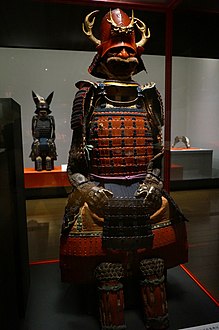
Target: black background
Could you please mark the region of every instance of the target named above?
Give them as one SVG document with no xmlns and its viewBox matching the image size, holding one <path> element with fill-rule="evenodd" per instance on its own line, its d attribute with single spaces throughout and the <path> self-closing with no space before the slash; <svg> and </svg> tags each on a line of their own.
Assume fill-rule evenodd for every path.
<svg viewBox="0 0 219 330">
<path fill-rule="evenodd" d="M 72 50 L 95 51 L 94 45 L 89 41 L 82 31 L 81 26 L 85 16 L 93 10 L 99 9 L 100 12 L 96 20 L 96 35 L 98 38 L 98 28 L 100 20 L 109 9 L 109 4 L 104 7 L 90 6 L 84 0 L 85 5 L 79 5 L 77 1 L 62 1 L 58 0 L 42 1 L 25 0 L 21 1 L 1 1 L 0 32 L 0 47 L 15 47 Z M 209 1 L 193 0 L 185 0 L 178 3 L 173 12 L 173 55 L 176 56 L 215 58 L 219 58 L 219 45 L 218 41 L 219 23 L 219 2 L 214 0 Z M 165 36 L 166 22 L 165 5 L 168 1 L 160 1 L 164 6 L 164 10 L 160 10 L 159 5 L 156 10 L 147 9 L 147 4 L 141 11 L 138 5 L 134 12 L 135 16 L 144 21 L 151 30 L 151 37 L 145 48 L 145 54 L 156 55 L 165 55 Z M 119 6 L 131 16 L 131 5 L 124 7 Z M 98 3 L 94 1 L 91 3 Z"/>
</svg>

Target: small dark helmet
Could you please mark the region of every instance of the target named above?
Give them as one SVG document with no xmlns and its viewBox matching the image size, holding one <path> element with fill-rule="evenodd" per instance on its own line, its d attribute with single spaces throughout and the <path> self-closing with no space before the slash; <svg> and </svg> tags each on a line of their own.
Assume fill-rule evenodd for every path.
<svg viewBox="0 0 219 330">
<path fill-rule="evenodd" d="M 99 72 L 98 67 L 100 64 L 100 62 L 106 53 L 113 48 L 123 46 L 132 49 L 135 53 L 139 61 L 139 65 L 137 68 L 135 74 L 145 69 L 143 63 L 140 57 L 144 50 L 143 46 L 147 41 L 150 37 L 150 31 L 143 22 L 139 19 L 134 17 L 134 13 L 132 11 L 132 17 L 130 17 L 124 12 L 118 8 L 117 9 L 111 10 L 104 16 L 101 22 L 100 29 L 100 40 L 94 36 L 92 31 L 95 20 L 95 17 L 98 12 L 98 10 L 92 12 L 85 17 L 85 21 L 82 25 L 83 31 L 94 44 L 96 45 L 97 53 L 90 66 L 88 71 L 94 76 L 100 78 L 104 77 Z M 136 42 L 135 37 L 135 27 L 138 29 L 141 35 L 141 40 L 138 42 Z"/>
<path fill-rule="evenodd" d="M 49 109 L 51 101 L 52 101 L 53 96 L 54 92 L 51 93 L 46 99 L 43 97 L 37 94 L 33 91 L 32 92 L 32 96 L 34 101 L 36 105 L 36 108 L 35 113 L 37 114 L 42 110 L 46 110 L 48 115 L 49 114 L 51 113 L 51 110 Z"/>
</svg>

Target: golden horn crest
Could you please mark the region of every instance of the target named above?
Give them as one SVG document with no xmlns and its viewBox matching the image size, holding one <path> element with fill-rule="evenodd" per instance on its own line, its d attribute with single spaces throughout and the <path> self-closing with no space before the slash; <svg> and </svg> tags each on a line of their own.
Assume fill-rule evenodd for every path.
<svg viewBox="0 0 219 330">
<path fill-rule="evenodd" d="M 93 43 L 97 46 L 101 44 L 101 41 L 94 36 L 92 31 L 95 20 L 95 17 L 99 10 L 96 10 L 88 14 L 85 18 L 84 24 L 83 22 L 82 25 L 82 29 L 83 31 Z"/>
<path fill-rule="evenodd" d="M 146 34 L 147 27 L 146 26 L 140 19 L 134 17 L 134 13 L 132 9 L 132 17 L 130 17 L 130 21 L 129 25 L 125 26 L 120 26 L 113 20 L 111 8 L 110 10 L 110 18 L 106 20 L 111 24 L 113 32 L 116 33 L 129 33 L 133 31 L 134 29 L 134 25 L 136 26 L 139 31 L 141 35 L 141 40 L 138 42 L 136 42 L 136 46 L 139 47 L 143 47 L 144 45 L 150 37 L 150 31 L 148 27 L 148 33 Z M 96 14 L 100 11 L 99 10 L 95 10 L 87 15 L 82 26 L 83 31 L 93 43 L 97 46 L 101 45 L 101 41 L 94 36 L 92 30 L 94 25 L 95 19 Z"/>
</svg>

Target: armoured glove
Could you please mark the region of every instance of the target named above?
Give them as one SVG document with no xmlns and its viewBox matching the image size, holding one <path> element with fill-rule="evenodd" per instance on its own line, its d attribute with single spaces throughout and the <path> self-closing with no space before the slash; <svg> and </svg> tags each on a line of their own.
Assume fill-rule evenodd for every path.
<svg viewBox="0 0 219 330">
<path fill-rule="evenodd" d="M 161 207 L 162 203 L 162 194 L 163 184 L 159 177 L 160 170 L 159 169 L 155 169 L 153 170 L 148 172 L 146 176 L 145 181 L 141 184 L 139 186 L 134 195 L 137 198 L 143 198 L 145 207 L 150 216 L 154 213 Z"/>
<path fill-rule="evenodd" d="M 94 183 L 90 182 L 86 182 L 81 184 L 77 187 L 77 188 L 80 193 L 82 198 L 85 203 L 86 201 L 88 205 L 92 212 L 96 213 L 98 216 L 103 217 L 104 213 L 104 208 L 106 205 L 108 200 L 113 197 L 113 193 L 110 191 L 101 187 L 96 186 Z"/>
</svg>

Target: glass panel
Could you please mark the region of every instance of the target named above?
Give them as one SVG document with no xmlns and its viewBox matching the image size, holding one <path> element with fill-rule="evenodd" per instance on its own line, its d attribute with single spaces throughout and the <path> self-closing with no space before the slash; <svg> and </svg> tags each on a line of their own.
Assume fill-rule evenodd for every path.
<svg viewBox="0 0 219 330">
<path fill-rule="evenodd" d="M 97 80 L 87 73 L 87 69 L 96 53 L 92 52 L 49 50 L 9 48 L 0 48 L 0 68 L 4 79 L 0 83 L 0 95 L 2 98 L 9 97 L 14 99 L 21 105 L 24 169 L 25 184 L 27 200 L 26 202 L 27 210 L 27 219 L 29 246 L 29 254 L 30 262 L 59 258 L 59 241 L 60 229 L 66 201 L 66 194 L 70 189 L 65 166 L 67 163 L 72 133 L 70 126 L 71 107 L 76 91 L 75 83 L 80 80 L 90 80 L 94 81 Z M 56 145 L 58 156 L 55 162 L 55 170 L 45 173 L 34 171 L 34 164 L 29 156 L 33 139 L 31 131 L 31 123 L 35 110 L 35 104 L 32 97 L 32 90 L 45 98 L 54 90 L 54 95 L 50 107 L 56 123 Z M 165 57 L 161 56 L 143 55 L 142 58 L 145 64 L 147 72 L 142 72 L 135 76 L 135 80 L 142 84 L 155 81 L 164 101 L 164 92 L 165 88 L 164 75 Z"/>
<path fill-rule="evenodd" d="M 218 113 L 219 93 L 218 95 L 219 79 L 218 73 L 219 71 L 219 59 L 213 59 L 187 58 L 179 57 L 173 57 L 172 106 L 172 129 L 171 133 L 172 139 L 171 162 L 172 162 L 171 169 L 172 169 L 171 180 L 181 180 L 219 178 L 219 139 L 218 126 L 219 120 Z"/>
<path fill-rule="evenodd" d="M 29 156 L 33 139 L 31 131 L 31 123 L 35 108 L 35 104 L 32 97 L 32 90 L 45 98 L 54 90 L 54 95 L 50 107 L 56 123 L 56 145 L 58 156 L 54 166 L 66 165 L 67 161 L 72 132 L 70 128 L 70 120 L 72 104 L 74 96 L 77 90 L 75 83 L 80 80 L 96 80 L 86 71 L 92 61 L 95 53 L 91 52 L 50 50 L 18 49 L 0 48 L 0 68 L 1 72 L 4 77 L 0 83 L 0 97 L 11 97 L 21 105 L 23 138 L 24 164 L 24 168 L 33 168 L 34 165 Z M 138 82 L 144 84 L 147 82 L 156 82 L 158 88 L 163 97 L 164 93 L 164 64 L 165 60 L 164 56 L 143 55 L 142 58 L 147 69 L 147 75 L 144 71 L 133 77 Z"/>
<path fill-rule="evenodd" d="M 218 218 L 218 189 L 199 189 L 207 187 L 216 187 L 219 175 L 219 138 L 218 127 L 219 119 L 218 115 L 219 89 L 219 68 L 218 51 L 214 40 L 215 28 L 219 18 L 214 10 L 209 10 L 207 2 L 193 1 L 183 1 L 184 8 L 175 12 L 174 19 L 174 31 L 173 50 L 179 49 L 178 55 L 187 57 L 173 57 L 172 74 L 172 104 L 171 139 L 172 149 L 171 153 L 172 185 L 177 191 L 172 191 L 171 194 L 189 220 L 187 226 L 189 253 L 189 260 L 185 266 L 201 283 L 214 298 L 218 300 L 218 242 L 219 233 Z M 204 22 L 204 32 L 200 34 L 200 22 Z M 183 190 L 179 191 L 182 186 Z"/>
</svg>

